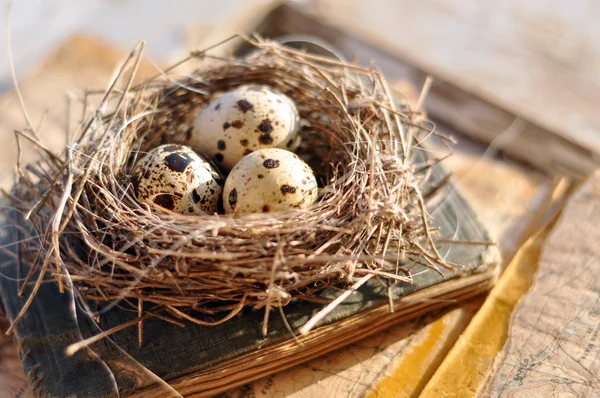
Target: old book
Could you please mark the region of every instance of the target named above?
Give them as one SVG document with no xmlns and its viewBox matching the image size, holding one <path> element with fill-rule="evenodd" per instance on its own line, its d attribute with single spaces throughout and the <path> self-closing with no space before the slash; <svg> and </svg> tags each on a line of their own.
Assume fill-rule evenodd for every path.
<svg viewBox="0 0 600 398">
<path fill-rule="evenodd" d="M 414 283 L 389 285 L 374 278 L 354 293 L 323 320 L 317 329 L 305 336 L 295 337 L 288 328 L 296 331 L 325 305 L 303 301 L 294 301 L 284 308 L 285 319 L 272 315 L 267 337 L 260 334 L 264 311 L 248 309 L 240 316 L 218 326 L 208 327 L 186 322 L 184 328 L 155 318 L 144 321 L 144 344 L 138 348 L 138 329 L 129 327 L 93 345 L 90 351 L 83 350 L 70 357 L 65 354 L 66 346 L 101 332 L 75 303 L 70 293 L 60 293 L 53 282 L 44 283 L 28 312 L 16 329 L 16 338 L 30 382 L 38 396 L 80 396 L 109 397 L 117 394 L 150 397 L 163 397 L 168 391 L 157 377 L 166 381 L 182 395 L 208 395 L 217 393 L 304 361 L 357 340 L 401 321 L 473 296 L 489 289 L 496 279 L 499 260 L 497 247 L 480 245 L 440 243 L 439 248 L 449 261 L 465 265 L 455 273 L 443 269 L 441 274 L 417 265 L 413 266 Z M 489 241 L 488 235 L 469 206 L 453 185 L 449 185 L 432 206 L 431 213 L 443 236 L 465 241 Z M 11 214 L 3 240 L 11 250 L 3 254 L 2 299 L 9 317 L 13 318 L 26 300 L 17 297 L 18 281 L 28 270 L 18 268 L 18 230 L 10 226 L 20 223 L 18 215 Z M 137 314 L 116 308 L 101 316 L 100 327 L 106 330 L 133 320 Z M 331 299 L 340 294 L 338 289 L 329 289 L 321 293 L 322 298 Z M 433 173 L 433 181 L 443 178 L 444 170 L 438 166 Z"/>
</svg>

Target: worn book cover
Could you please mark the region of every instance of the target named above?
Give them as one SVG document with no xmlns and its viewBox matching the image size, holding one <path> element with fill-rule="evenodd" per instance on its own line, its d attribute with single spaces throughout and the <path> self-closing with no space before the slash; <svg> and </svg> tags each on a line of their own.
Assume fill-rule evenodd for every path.
<svg viewBox="0 0 600 398">
<path fill-rule="evenodd" d="M 264 337 L 261 332 L 264 310 L 245 309 L 240 315 L 218 326 L 202 326 L 188 322 L 180 326 L 157 319 L 147 319 L 144 323 L 144 338 L 142 346 L 138 346 L 138 328 L 130 327 L 116 333 L 71 356 L 65 354 L 66 347 L 101 331 L 79 306 L 68 291 L 61 294 L 53 280 L 43 284 L 32 305 L 15 331 L 15 339 L 32 386 L 38 396 L 51 397 L 61 396 L 104 397 L 136 395 L 160 397 L 175 393 L 163 384 L 163 379 L 184 396 L 214 394 L 307 360 L 381 330 L 392 324 L 475 295 L 488 289 L 494 283 L 499 260 L 496 247 L 486 245 L 446 243 L 440 240 L 439 249 L 446 259 L 465 266 L 454 272 L 443 270 L 439 273 L 418 265 L 411 266 L 414 282 L 410 284 L 391 282 L 374 278 L 351 295 L 322 321 L 315 330 L 299 338 L 297 330 L 326 304 L 295 300 L 270 318 L 268 334 Z M 434 226 L 440 229 L 439 237 L 461 241 L 482 242 L 490 240 L 485 229 L 455 187 L 449 184 L 429 204 Z M 6 249 L 2 255 L 2 299 L 9 317 L 14 318 L 26 299 L 17 296 L 21 278 L 27 274 L 26 264 L 19 265 L 19 227 L 22 215 L 8 212 L 3 238 Z M 136 313 L 115 307 L 100 317 L 100 329 L 107 330 L 135 319 Z M 340 289 L 329 288 L 320 294 L 324 301 L 338 297 Z M 441 167 L 436 167 L 430 181 L 433 185 L 446 175 Z"/>
</svg>

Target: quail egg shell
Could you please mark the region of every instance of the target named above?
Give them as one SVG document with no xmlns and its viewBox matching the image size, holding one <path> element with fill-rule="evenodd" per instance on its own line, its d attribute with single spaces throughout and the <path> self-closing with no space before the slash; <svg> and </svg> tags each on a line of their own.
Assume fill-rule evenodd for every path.
<svg viewBox="0 0 600 398">
<path fill-rule="evenodd" d="M 244 85 L 228 91 L 219 97 L 211 101 L 195 118 L 193 131 L 189 143 L 194 149 L 205 154 L 214 160 L 218 166 L 225 170 L 229 170 L 246 155 L 258 149 L 278 147 L 293 150 L 298 142 L 299 116 L 297 107 L 290 98 L 266 85 Z"/>
<path fill-rule="evenodd" d="M 281 211 L 293 208 L 306 208 L 317 200 L 318 191 L 316 178 L 311 168 L 295 154 L 286 150 L 275 148 L 257 150 L 246 156 L 234 166 L 226 180 L 223 192 L 224 211 L 229 214 L 239 214 Z"/>
<path fill-rule="evenodd" d="M 218 200 L 222 192 L 220 184 L 222 178 L 217 168 L 212 165 L 210 161 L 195 152 L 190 147 L 173 144 L 167 144 L 155 148 L 146 154 L 136 165 L 133 172 L 132 180 L 138 201 L 149 204 L 152 208 L 154 204 L 171 211 L 182 214 L 211 214 L 217 211 Z"/>
</svg>

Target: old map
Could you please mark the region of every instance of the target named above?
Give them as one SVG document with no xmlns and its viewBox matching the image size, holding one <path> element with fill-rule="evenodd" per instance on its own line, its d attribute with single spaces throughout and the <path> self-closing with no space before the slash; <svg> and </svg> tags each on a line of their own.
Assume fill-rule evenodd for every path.
<svg viewBox="0 0 600 398">
<path fill-rule="evenodd" d="M 489 395 L 505 397 L 600 397 L 600 248 L 597 243 L 600 236 L 600 174 L 596 174 L 570 202 L 546 244 L 531 291 L 521 301 L 515 312 L 507 343 L 500 358 L 494 378 L 488 388 Z"/>
</svg>

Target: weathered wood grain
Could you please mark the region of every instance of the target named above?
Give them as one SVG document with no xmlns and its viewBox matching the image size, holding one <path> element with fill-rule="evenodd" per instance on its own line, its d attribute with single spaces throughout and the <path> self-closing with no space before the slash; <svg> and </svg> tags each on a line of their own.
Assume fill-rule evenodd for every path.
<svg viewBox="0 0 600 398">
<path fill-rule="evenodd" d="M 533 165 L 548 174 L 577 176 L 589 174 L 600 165 L 600 145 L 592 132 L 598 134 L 594 129 L 588 129 L 586 134 L 572 134 L 576 129 L 573 124 L 555 123 L 557 109 L 549 107 L 544 115 L 532 111 L 530 102 L 526 97 L 513 101 L 507 101 L 495 94 L 493 86 L 484 84 L 486 78 L 477 84 L 471 82 L 469 78 L 502 70 L 503 63 L 499 63 L 496 69 L 463 70 L 457 73 L 462 54 L 446 50 L 452 61 L 424 58 L 432 48 L 439 50 L 452 36 L 436 37 L 440 42 L 419 41 L 420 35 L 429 29 L 434 30 L 436 24 L 427 20 L 428 3 L 387 2 L 363 3 L 353 2 L 339 3 L 323 0 L 321 8 L 282 6 L 270 15 L 257 29 L 266 36 L 275 37 L 290 33 L 312 34 L 330 43 L 342 53 L 348 55 L 358 54 L 364 64 L 373 61 L 388 77 L 410 81 L 419 86 L 429 74 L 436 79 L 425 102 L 425 108 L 435 122 L 493 145 L 509 155 Z M 533 97 L 538 95 L 534 85 L 518 85 L 518 89 Z M 417 29 L 413 24 L 406 26 L 403 21 L 412 18 L 422 22 Z M 513 87 L 512 74 L 508 74 L 502 84 Z M 579 103 L 571 102 L 571 113 L 580 112 Z M 363 7 L 376 8 L 378 3 L 384 5 L 376 12 L 366 12 Z M 475 43 L 479 43 L 469 35 L 478 35 L 470 31 L 463 34 Z M 376 14 L 383 22 L 368 20 Z M 547 104 L 553 103 L 553 97 L 544 97 Z M 481 37 L 481 46 L 485 46 L 485 37 Z"/>
<path fill-rule="evenodd" d="M 579 164 L 585 168 L 587 163 L 577 159 L 572 152 L 574 145 L 594 151 L 596 165 L 600 148 L 600 115 L 597 111 L 600 94 L 600 26 L 596 23 L 600 15 L 600 4 L 590 0 L 577 0 L 565 2 L 530 1 L 464 0 L 389 1 L 381 0 L 366 2 L 358 0 L 317 0 L 316 13 L 332 24 L 437 77 L 440 82 L 438 94 L 430 97 L 430 107 L 463 131 L 490 140 L 509 127 L 516 116 L 527 122 L 522 125 L 522 135 L 507 147 L 507 151 L 521 158 L 535 158 L 532 162 L 545 168 L 559 161 L 570 167 Z M 461 89 L 463 93 L 451 90 L 443 82 L 447 82 Z M 551 139 L 536 126 L 555 133 Z M 465 93 L 475 95 L 483 101 L 475 102 Z M 494 110 L 487 105 L 492 104 L 503 111 Z"/>
</svg>

